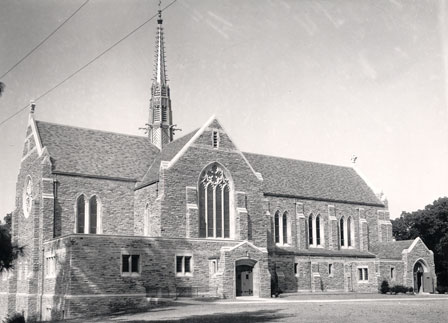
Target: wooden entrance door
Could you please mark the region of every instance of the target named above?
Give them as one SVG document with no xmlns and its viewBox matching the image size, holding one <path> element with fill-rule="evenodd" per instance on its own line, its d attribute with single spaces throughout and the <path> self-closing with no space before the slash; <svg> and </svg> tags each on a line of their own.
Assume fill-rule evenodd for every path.
<svg viewBox="0 0 448 323">
<path fill-rule="evenodd" d="M 236 266 L 236 296 L 252 296 L 253 294 L 253 267 L 251 267 L 246 265 Z"/>
<path fill-rule="evenodd" d="M 423 292 L 428 293 L 434 293 L 434 289 L 433 280 L 431 274 L 427 272 L 426 272 L 424 273 L 423 274 Z"/>
</svg>

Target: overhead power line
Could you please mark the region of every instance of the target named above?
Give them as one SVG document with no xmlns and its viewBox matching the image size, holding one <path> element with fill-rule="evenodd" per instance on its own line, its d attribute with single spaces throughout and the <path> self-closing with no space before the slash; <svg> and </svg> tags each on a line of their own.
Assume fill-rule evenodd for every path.
<svg viewBox="0 0 448 323">
<path fill-rule="evenodd" d="M 4 78 L 4 77 L 22 62 L 28 57 L 36 50 L 42 45 L 52 36 L 62 27 L 74 16 L 91 0 L 86 0 L 83 4 L 66 19 L 52 32 L 37 45 L 29 52 L 2 75 L 1 74 L 0 79 Z"/>
<path fill-rule="evenodd" d="M 61 81 L 34 99 L 33 101 L 36 102 L 44 97 L 66 82 L 80 72 L 86 68 L 113 48 L 129 37 L 134 33 L 140 29 L 145 25 L 159 15 L 154 13 L 154 15 L 137 27 L 116 42 L 87 63 L 81 67 Z M 0 126 L 8 121 L 21 112 L 29 107 L 29 103 L 2 121 L 0 122 Z M 178 0 L 174 0 L 162 9 L 162 11 L 167 9 L 174 4 Z"/>
</svg>

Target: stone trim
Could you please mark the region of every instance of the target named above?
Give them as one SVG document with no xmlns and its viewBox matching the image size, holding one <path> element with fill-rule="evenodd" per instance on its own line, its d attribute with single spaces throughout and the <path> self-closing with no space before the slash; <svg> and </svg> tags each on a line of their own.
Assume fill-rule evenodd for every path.
<svg viewBox="0 0 448 323">
<path fill-rule="evenodd" d="M 28 151 L 26 155 L 21 158 L 21 163 L 28 158 L 31 154 L 37 150 L 37 147 L 36 146 L 34 147 L 29 151 Z"/>
<path fill-rule="evenodd" d="M 29 118 L 28 125 L 31 126 L 32 132 L 33 135 L 35 140 L 36 146 L 38 152 L 39 158 L 42 154 L 43 147 L 38 132 L 33 114 L 30 114 Z"/>
</svg>

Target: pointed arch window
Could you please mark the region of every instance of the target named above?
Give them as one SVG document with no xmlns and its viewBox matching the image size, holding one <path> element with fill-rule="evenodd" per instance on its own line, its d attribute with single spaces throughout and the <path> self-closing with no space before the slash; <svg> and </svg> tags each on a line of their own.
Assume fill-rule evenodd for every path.
<svg viewBox="0 0 448 323">
<path fill-rule="evenodd" d="M 308 224 L 309 246 L 312 247 L 319 247 L 323 246 L 324 242 L 324 238 L 323 221 L 321 215 L 314 216 L 311 214 L 308 218 Z"/>
<path fill-rule="evenodd" d="M 76 233 L 84 233 L 85 227 L 85 199 L 84 195 L 82 195 L 78 197 L 77 202 L 77 214 L 76 221 L 77 219 Z"/>
<path fill-rule="evenodd" d="M 319 214 L 316 218 L 315 227 L 316 225 L 316 245 L 321 245 L 321 218 Z"/>
<path fill-rule="evenodd" d="M 150 227 L 149 210 L 149 203 L 146 203 L 144 213 L 144 235 L 150 235 Z"/>
<path fill-rule="evenodd" d="M 275 243 L 280 243 L 280 219 L 279 212 L 278 210 L 275 214 L 274 219 L 274 224 L 275 228 L 274 232 L 275 238 Z"/>
<path fill-rule="evenodd" d="M 313 217 L 311 214 L 308 219 L 308 227 L 309 243 L 310 247 L 312 245 L 314 245 L 313 226 Z"/>
<path fill-rule="evenodd" d="M 101 229 L 100 213 L 101 205 L 99 202 L 98 198 L 95 194 L 89 199 L 86 198 L 84 194 L 83 194 L 78 197 L 76 201 L 75 212 L 75 233 L 79 233 L 92 234 L 100 233 Z"/>
<path fill-rule="evenodd" d="M 282 232 L 283 244 L 287 244 L 288 242 L 288 219 L 287 212 L 284 212 L 283 216 L 282 217 L 282 228 L 283 228 Z"/>
<path fill-rule="evenodd" d="M 230 238 L 232 233 L 231 232 L 231 183 L 223 168 L 219 164 L 215 163 L 203 171 L 199 181 L 199 190 L 198 188 L 200 213 L 199 220 L 199 236 L 207 238 Z"/>
<path fill-rule="evenodd" d="M 281 216 L 280 211 L 276 211 L 275 215 L 274 216 L 274 240 L 276 244 L 288 244 L 290 233 L 288 221 L 288 213 L 286 210 Z"/>
<path fill-rule="evenodd" d="M 339 222 L 340 238 L 340 246 L 343 248 L 349 248 L 354 246 L 354 222 L 351 216 L 345 217 L 347 216 L 342 216 Z"/>
</svg>

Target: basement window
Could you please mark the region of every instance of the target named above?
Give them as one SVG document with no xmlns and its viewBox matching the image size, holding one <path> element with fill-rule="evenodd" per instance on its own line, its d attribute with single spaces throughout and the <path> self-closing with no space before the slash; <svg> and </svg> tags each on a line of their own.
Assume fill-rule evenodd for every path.
<svg viewBox="0 0 448 323">
<path fill-rule="evenodd" d="M 392 267 L 390 269 L 390 276 L 391 280 L 394 280 L 395 278 L 395 269 L 396 268 Z"/>
<path fill-rule="evenodd" d="M 176 275 L 179 276 L 191 276 L 192 274 L 192 256 L 176 256 Z"/>
<path fill-rule="evenodd" d="M 140 255 L 136 254 L 122 254 L 121 268 L 122 276 L 132 276 L 139 275 L 140 273 Z"/>
<path fill-rule="evenodd" d="M 363 282 L 368 282 L 368 268 L 366 267 L 362 267 L 364 268 L 358 268 L 358 281 Z"/>
</svg>

